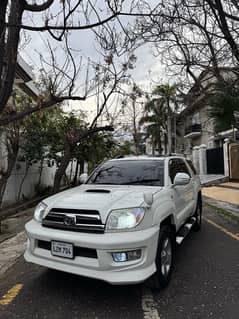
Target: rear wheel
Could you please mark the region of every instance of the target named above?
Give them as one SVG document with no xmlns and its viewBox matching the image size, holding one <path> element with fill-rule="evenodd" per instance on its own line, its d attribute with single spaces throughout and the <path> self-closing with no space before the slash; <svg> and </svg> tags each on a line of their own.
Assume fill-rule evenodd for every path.
<svg viewBox="0 0 239 319">
<path fill-rule="evenodd" d="M 149 279 L 150 287 L 156 289 L 165 288 L 168 284 L 170 280 L 173 268 L 174 261 L 175 245 L 175 235 L 173 229 L 169 226 L 162 226 L 160 231 L 156 259 L 155 261 L 157 270 L 155 274 Z"/>
<path fill-rule="evenodd" d="M 202 219 L 202 202 L 199 196 L 197 203 L 196 210 L 193 216 L 196 220 L 193 226 L 193 230 L 195 231 L 199 231 L 201 229 Z"/>
</svg>

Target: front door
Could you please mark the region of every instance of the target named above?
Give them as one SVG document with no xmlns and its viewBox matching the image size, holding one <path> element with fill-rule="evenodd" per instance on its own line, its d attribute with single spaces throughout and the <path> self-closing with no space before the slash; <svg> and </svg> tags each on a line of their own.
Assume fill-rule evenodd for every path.
<svg viewBox="0 0 239 319">
<path fill-rule="evenodd" d="M 193 180 L 191 174 L 188 169 L 188 168 L 183 159 L 171 159 L 169 163 L 169 174 L 172 184 L 177 173 L 186 173 L 191 177 L 190 182 L 186 185 L 182 185 L 174 186 L 172 189 L 174 202 L 175 202 L 176 215 L 177 221 L 177 225 L 181 226 L 192 213 L 194 208 L 194 203 Z"/>
</svg>

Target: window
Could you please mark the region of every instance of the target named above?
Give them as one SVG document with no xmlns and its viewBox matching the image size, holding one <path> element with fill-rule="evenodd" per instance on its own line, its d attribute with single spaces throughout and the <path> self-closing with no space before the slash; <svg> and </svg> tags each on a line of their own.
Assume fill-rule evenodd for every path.
<svg viewBox="0 0 239 319">
<path fill-rule="evenodd" d="M 183 159 L 173 159 L 169 161 L 169 174 L 172 184 L 174 181 L 174 179 L 177 173 L 185 173 L 191 176 L 191 175 Z"/>
</svg>

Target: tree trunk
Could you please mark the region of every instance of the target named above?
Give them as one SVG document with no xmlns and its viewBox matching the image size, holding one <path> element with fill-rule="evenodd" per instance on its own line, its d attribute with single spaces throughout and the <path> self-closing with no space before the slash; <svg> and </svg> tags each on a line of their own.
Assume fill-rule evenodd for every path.
<svg viewBox="0 0 239 319">
<path fill-rule="evenodd" d="M 63 177 L 67 167 L 72 157 L 72 154 L 70 146 L 67 145 L 59 167 L 58 168 L 55 174 L 53 187 L 52 192 L 54 194 L 58 192 L 59 192 L 62 178 Z"/>
<path fill-rule="evenodd" d="M 78 169 L 79 167 L 79 160 L 77 160 L 75 171 L 73 180 L 72 185 L 75 186 L 77 185 Z"/>
<path fill-rule="evenodd" d="M 40 161 L 39 176 L 38 182 L 36 187 L 38 190 L 41 184 L 42 175 L 43 169 L 43 164 L 44 160 L 43 159 Z"/>
<path fill-rule="evenodd" d="M 172 128 L 171 115 L 171 111 L 169 103 L 169 99 L 167 102 L 167 110 L 168 108 L 167 112 L 168 114 L 167 122 L 168 144 L 168 154 L 171 154 L 172 152 Z"/>
<path fill-rule="evenodd" d="M 1 46 L 0 55 L 0 79 L 2 78 L 2 75 L 4 63 L 5 42 L 5 33 L 6 35 L 5 23 L 7 3 L 9 1 L 5 0 L 1 0 L 0 3 L 0 48 Z M 0 89 L 2 84 L 0 80 L 0 87 Z"/>
<path fill-rule="evenodd" d="M 69 179 L 69 183 L 71 183 L 72 179 L 73 167 L 73 158 L 71 161 L 70 175 Z"/>
<path fill-rule="evenodd" d="M 84 159 L 81 159 L 80 162 L 80 175 L 84 173 L 84 163 L 85 163 Z"/>
<path fill-rule="evenodd" d="M 13 169 L 15 165 L 18 153 L 19 146 L 17 141 L 17 143 L 8 148 L 7 163 L 7 168 L 6 170 L 1 172 L 2 177 L 0 179 L 0 208 L 2 205 L 3 197 L 5 192 L 8 180 L 11 175 Z"/>
<path fill-rule="evenodd" d="M 29 163 L 26 163 L 26 169 L 20 185 L 18 193 L 17 199 L 19 202 L 21 198 L 20 198 L 21 196 L 22 188 L 28 172 L 30 167 Z"/>
<path fill-rule="evenodd" d="M 0 207 L 1 207 L 3 199 L 3 198 L 5 191 L 8 179 L 10 175 L 11 174 L 5 174 L 1 177 L 0 182 Z"/>
<path fill-rule="evenodd" d="M 22 19 L 23 12 L 24 10 L 23 5 L 23 1 L 19 0 L 15 0 L 10 3 L 8 22 L 13 25 L 18 25 L 15 27 L 8 28 L 7 37 L 4 50 L 2 59 L 2 63 L 5 63 L 5 66 L 2 68 L 0 76 L 1 83 L 0 90 L 0 113 L 3 111 L 12 92 L 15 75 L 17 60 L 18 47 L 20 36 L 20 27 Z"/>
<path fill-rule="evenodd" d="M 163 154 L 162 153 L 162 145 L 161 140 L 161 136 L 160 134 L 158 141 L 158 145 L 159 155 Z"/>
</svg>

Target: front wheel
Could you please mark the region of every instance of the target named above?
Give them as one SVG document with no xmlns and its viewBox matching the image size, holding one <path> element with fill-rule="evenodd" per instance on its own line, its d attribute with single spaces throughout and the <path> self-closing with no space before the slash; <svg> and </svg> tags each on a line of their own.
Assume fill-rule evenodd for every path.
<svg viewBox="0 0 239 319">
<path fill-rule="evenodd" d="M 175 245 L 175 235 L 172 228 L 169 226 L 162 226 L 159 236 L 158 247 L 155 261 L 157 270 L 155 274 L 150 278 L 150 284 L 151 288 L 159 289 L 161 288 L 165 288 L 168 284 L 170 280 L 173 268 L 174 263 Z"/>
</svg>

